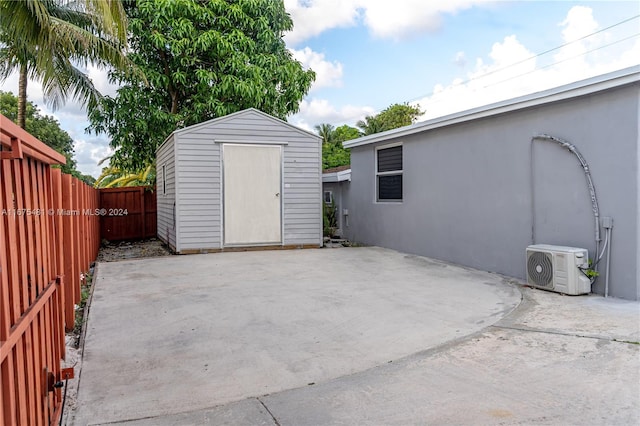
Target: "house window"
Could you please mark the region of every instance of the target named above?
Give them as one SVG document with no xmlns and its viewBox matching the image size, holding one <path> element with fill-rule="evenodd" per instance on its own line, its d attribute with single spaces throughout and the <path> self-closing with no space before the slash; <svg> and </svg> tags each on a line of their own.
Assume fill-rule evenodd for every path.
<svg viewBox="0 0 640 426">
<path fill-rule="evenodd" d="M 166 195 L 166 167 L 164 164 L 162 167 L 162 194 L 165 195 Z"/>
<path fill-rule="evenodd" d="M 402 201 L 403 197 L 403 149 L 402 145 L 395 145 L 390 147 L 388 146 L 376 149 L 376 197 L 377 201 Z"/>
<path fill-rule="evenodd" d="M 331 204 L 333 200 L 333 198 L 332 191 L 324 191 L 324 200 L 325 204 Z"/>
</svg>

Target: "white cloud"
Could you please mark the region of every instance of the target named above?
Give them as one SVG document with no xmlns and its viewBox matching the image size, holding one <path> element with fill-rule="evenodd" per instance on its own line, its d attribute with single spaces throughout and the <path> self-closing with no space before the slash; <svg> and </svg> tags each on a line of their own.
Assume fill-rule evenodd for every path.
<svg viewBox="0 0 640 426">
<path fill-rule="evenodd" d="M 89 77 L 93 82 L 95 87 L 102 95 L 107 96 L 115 97 L 117 89 L 119 88 L 119 85 L 113 84 L 109 82 L 109 76 L 108 78 L 109 69 L 104 68 L 96 66 L 92 64 L 88 66 L 87 73 Z"/>
<path fill-rule="evenodd" d="M 328 29 L 352 26 L 356 24 L 358 16 L 358 6 L 359 0 L 285 0 L 285 9 L 291 16 L 294 23 L 294 27 L 293 31 L 286 34 L 285 39 L 289 45 L 295 45 L 300 42 L 320 34 Z"/>
<path fill-rule="evenodd" d="M 601 42 L 602 34 L 600 34 L 580 40 L 582 38 L 598 30 L 598 24 L 594 19 L 591 8 L 580 6 L 574 6 L 568 13 L 566 18 L 558 25 L 563 28 L 562 33 L 563 41 L 570 44 L 561 48 L 553 57 L 554 62 L 560 62 L 557 69 L 565 69 L 568 73 L 572 68 L 577 70 L 579 62 L 580 67 L 587 67 L 587 57 L 585 55 L 589 49 Z"/>
<path fill-rule="evenodd" d="M 29 80 L 27 84 L 27 98 L 41 109 L 46 110 L 48 115 L 52 115 L 46 108 L 43 97 L 42 86 L 39 82 Z M 19 77 L 17 72 L 13 72 L 7 79 L 0 83 L 0 90 L 7 92 L 10 92 L 17 96 L 18 92 L 18 85 Z"/>
<path fill-rule="evenodd" d="M 460 67 L 464 67 L 465 66 L 467 62 L 465 53 L 462 51 L 460 51 L 456 53 L 456 54 L 453 61 L 454 64 Z"/>
<path fill-rule="evenodd" d="M 564 27 L 562 33 L 563 39 L 567 42 L 575 41 L 592 33 L 598 29 L 598 23 L 594 20 L 592 9 L 584 6 L 576 6 L 569 10 L 566 18 L 558 25 Z"/>
<path fill-rule="evenodd" d="M 313 131 L 314 126 L 323 123 L 328 123 L 337 126 L 345 124 L 354 125 L 357 121 L 375 113 L 374 107 L 362 106 L 346 105 L 338 109 L 334 106 L 324 99 L 314 99 L 308 100 L 306 99 L 301 102 L 299 112 L 289 117 L 290 123 L 307 130 Z"/>
<path fill-rule="evenodd" d="M 361 0 L 360 5 L 364 11 L 365 23 L 374 36 L 382 38 L 402 39 L 416 34 L 437 31 L 441 25 L 441 16 L 445 13 L 454 13 L 471 7 L 477 4 L 486 3 L 486 0 L 458 0 L 436 1 L 412 0 Z"/>
<path fill-rule="evenodd" d="M 332 62 L 325 60 L 325 55 L 322 53 L 318 53 L 306 46 L 303 50 L 291 50 L 294 58 L 300 62 L 306 68 L 311 68 L 316 74 L 316 78 L 312 87 L 311 91 L 324 87 L 338 87 L 342 85 L 343 65 L 337 61 Z"/>
<path fill-rule="evenodd" d="M 457 0 L 439 1 L 405 0 L 285 0 L 285 8 L 294 21 L 294 29 L 284 37 L 291 46 L 333 28 L 351 27 L 363 22 L 373 36 L 381 38 L 401 39 L 417 34 L 436 31 L 440 28 L 442 13 L 455 13 L 478 4 L 486 3 L 491 0 Z"/>
<path fill-rule="evenodd" d="M 598 30 L 599 26 L 593 17 L 591 9 L 576 5 L 569 11 L 565 20 L 560 23 L 564 43 L 572 43 L 549 55 L 537 57 L 522 44 L 515 35 L 506 37 L 492 46 L 487 59 L 477 57 L 474 69 L 467 73 L 464 79 L 456 78 L 450 84 L 435 84 L 432 94 L 416 101 L 426 112 L 421 120 L 432 118 L 547 89 L 638 64 L 640 63 L 640 40 L 625 43 L 625 51 L 606 53 L 598 51 L 590 52 L 608 40 L 612 40 L 612 35 L 605 32 L 580 40 L 579 39 Z"/>
<path fill-rule="evenodd" d="M 101 138 L 92 137 L 88 138 L 78 138 L 74 140 L 75 159 L 77 163 L 77 167 L 82 173 L 91 175 L 97 178 L 101 173 L 102 168 L 109 164 L 107 161 L 98 167 L 98 162 L 105 158 L 113 153 L 113 150 L 108 146 L 108 142 Z"/>
</svg>

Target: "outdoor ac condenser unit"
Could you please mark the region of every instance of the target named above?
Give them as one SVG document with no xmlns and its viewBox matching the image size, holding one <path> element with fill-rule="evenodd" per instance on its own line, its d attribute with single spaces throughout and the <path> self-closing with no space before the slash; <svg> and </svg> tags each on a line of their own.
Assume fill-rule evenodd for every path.
<svg viewBox="0 0 640 426">
<path fill-rule="evenodd" d="M 526 254 L 527 281 L 529 285 L 539 288 L 549 290 L 568 295 L 586 294 L 591 292 L 591 284 L 589 278 L 582 273 L 579 268 L 588 268 L 588 250 L 579 248 L 539 244 L 527 247 Z"/>
</svg>

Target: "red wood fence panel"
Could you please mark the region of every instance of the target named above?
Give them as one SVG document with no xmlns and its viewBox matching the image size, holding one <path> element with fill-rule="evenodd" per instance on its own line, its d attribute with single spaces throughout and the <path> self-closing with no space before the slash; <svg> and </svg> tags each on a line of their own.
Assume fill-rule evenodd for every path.
<svg viewBox="0 0 640 426">
<path fill-rule="evenodd" d="M 74 305 L 80 301 L 81 274 L 88 270 L 91 262 L 96 258 L 100 242 L 99 229 L 99 192 L 78 180 L 62 173 L 50 165 L 64 163 L 64 157 L 21 129 L 5 117 L 0 114 L 0 424 L 13 425 L 41 425 L 58 424 L 62 401 L 61 389 L 52 387 L 54 383 L 62 380 L 61 361 L 65 355 L 65 330 L 74 328 Z"/>
<path fill-rule="evenodd" d="M 111 241 L 143 239 L 156 236 L 157 227 L 156 222 L 157 218 L 156 195 L 155 188 L 139 186 L 137 187 L 107 188 L 100 189 L 101 227 L 101 238 Z"/>
</svg>

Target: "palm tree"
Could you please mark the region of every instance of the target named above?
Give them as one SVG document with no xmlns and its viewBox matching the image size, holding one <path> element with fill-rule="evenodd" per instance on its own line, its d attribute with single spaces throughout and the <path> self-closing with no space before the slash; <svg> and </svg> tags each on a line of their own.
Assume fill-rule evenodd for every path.
<svg viewBox="0 0 640 426">
<path fill-rule="evenodd" d="M 110 165 L 103 168 L 101 174 L 92 185 L 96 188 L 110 188 L 119 187 L 142 186 L 151 186 L 155 185 L 156 176 L 155 175 L 156 166 L 155 160 L 150 163 L 145 165 L 142 169 L 136 171 L 124 170 L 118 167 Z M 112 158 L 112 154 L 100 160 L 97 165 L 101 165 Z"/>
<path fill-rule="evenodd" d="M 103 168 L 102 173 L 93 184 L 95 188 L 111 188 L 120 187 L 143 186 L 153 186 L 155 183 L 155 162 L 137 172 L 128 172 L 114 166 L 110 166 Z"/>
<path fill-rule="evenodd" d="M 323 144 L 327 144 L 333 141 L 334 135 L 335 130 L 333 125 L 326 123 L 317 125 L 314 127 L 318 134 L 323 140 Z"/>
<path fill-rule="evenodd" d="M 76 2 L 57 0 L 36 0 L 22 1 L 0 0 L 0 80 L 4 80 L 15 71 L 19 71 L 18 105 L 18 125 L 24 128 L 25 121 L 27 82 L 29 78 L 41 81 L 46 101 L 55 109 L 71 96 L 90 108 L 96 106 L 100 96 L 89 77 L 78 68 L 91 62 L 101 66 L 113 66 L 123 70 L 129 63 L 124 53 L 126 42 L 126 17 L 121 1 L 84 0 Z"/>
<path fill-rule="evenodd" d="M 384 130 L 380 122 L 376 118 L 376 116 L 366 116 L 364 120 L 359 120 L 356 124 L 357 127 L 362 130 L 363 135 L 369 135 L 381 132 Z"/>
</svg>

